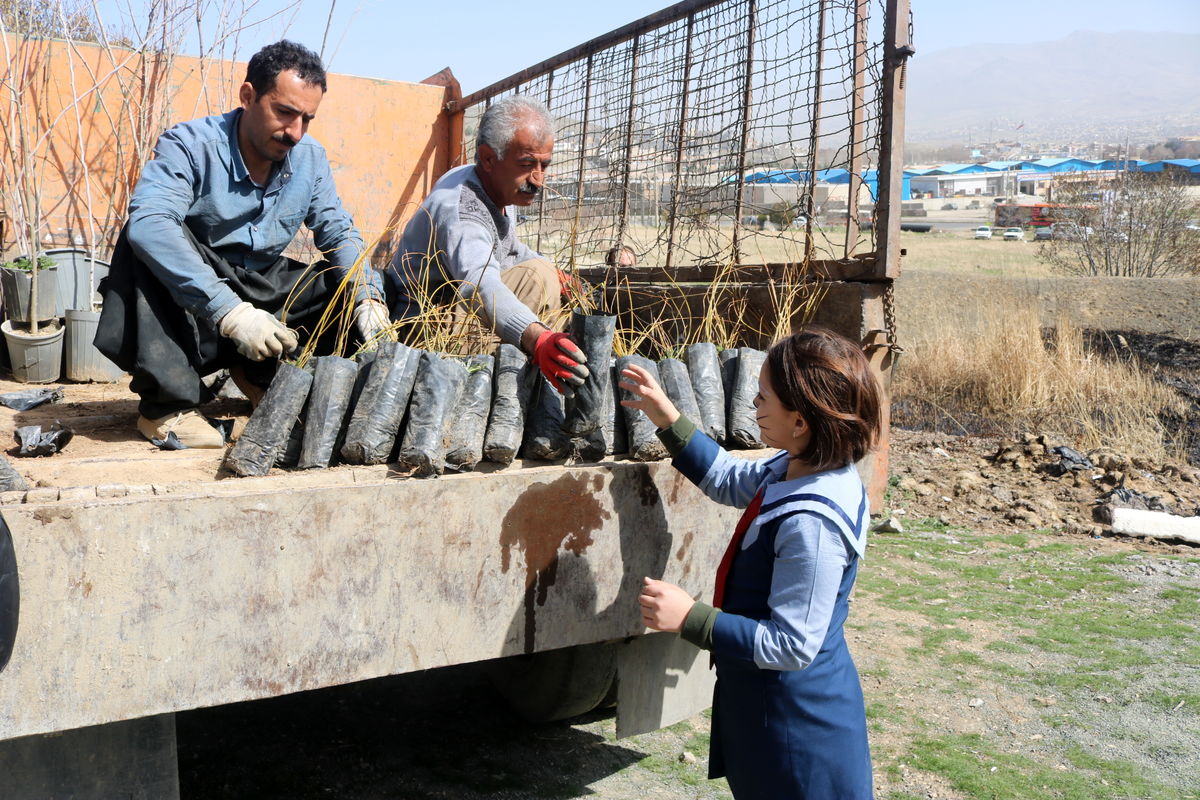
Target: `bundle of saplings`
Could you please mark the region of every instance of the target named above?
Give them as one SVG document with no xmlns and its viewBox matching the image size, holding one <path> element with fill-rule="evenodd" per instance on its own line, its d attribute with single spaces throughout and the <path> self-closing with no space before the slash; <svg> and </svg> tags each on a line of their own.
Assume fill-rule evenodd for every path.
<svg viewBox="0 0 1200 800">
<path fill-rule="evenodd" d="M 628 440 L 628 454 L 631 459 L 641 461 L 659 460 L 666 457 L 667 451 L 658 439 L 656 426 L 641 410 L 622 405 Z M 658 371 L 654 362 L 640 355 L 627 355 L 617 359 L 616 367 L 618 376 L 629 365 L 634 364 L 645 369 L 658 380 Z M 618 393 L 622 399 L 635 399 L 634 395 L 624 388 L 620 388 Z"/>
<path fill-rule="evenodd" d="M 695 399 L 699 409 L 699 416 L 694 421 L 703 431 L 718 442 L 724 442 L 726 437 L 726 408 L 725 393 L 721 372 L 721 366 L 716 346 L 711 343 L 698 343 L 688 346 L 686 354 L 686 361 Z"/>
<path fill-rule="evenodd" d="M 681 414 L 695 422 L 698 426 L 702 425 L 701 413 L 693 389 L 688 367 L 680 360 L 673 358 L 663 358 L 658 363 L 658 369 L 662 388 Z"/>
<path fill-rule="evenodd" d="M 430 352 L 421 353 L 409 410 L 409 420 L 404 433 L 398 459 L 400 464 L 414 468 L 416 477 L 427 477 L 441 474 L 445 467 L 445 440 L 447 428 L 467 380 L 467 367 L 462 361 L 454 358 L 445 358 Z"/>
<path fill-rule="evenodd" d="M 625 427 L 624 415 L 619 404 L 620 393 L 617 387 L 620 378 L 615 365 L 615 359 L 611 359 L 609 368 L 610 378 L 608 387 L 605 396 L 606 412 L 604 417 L 602 433 L 604 438 L 606 454 L 622 454 L 628 452 L 628 442 Z"/>
<path fill-rule="evenodd" d="M 358 372 L 358 365 L 352 360 L 336 356 L 323 356 L 315 359 L 315 366 L 308 401 L 303 441 L 297 466 L 301 469 L 324 468 L 332 464 L 336 446 L 346 420 Z"/>
<path fill-rule="evenodd" d="M 225 462 L 227 468 L 240 476 L 259 476 L 267 474 L 286 445 L 291 431 L 308 397 L 313 377 L 308 371 L 287 363 L 280 363 L 275 375 L 263 398 L 252 414 L 239 439 L 227 454 Z"/>
<path fill-rule="evenodd" d="M 591 366 L 588 376 L 566 401 L 564 427 L 569 440 L 570 456 L 588 461 L 597 461 L 603 458 L 607 450 L 603 429 L 609 405 L 608 395 L 611 372 L 601 366 L 610 363 L 616 323 L 615 316 L 589 315 L 573 312 L 571 320 L 571 338 L 585 354 L 587 362 Z"/>
<path fill-rule="evenodd" d="M 759 438 L 760 433 L 756 417 L 754 399 L 758 392 L 760 370 L 766 359 L 765 352 L 750 348 L 738 348 L 736 360 L 737 367 L 728 401 L 728 417 L 727 428 L 728 442 L 731 446 L 748 449 L 764 447 Z"/>
<path fill-rule="evenodd" d="M 387 461 L 394 448 L 404 414 L 408 406 L 416 378 L 421 352 L 398 342 L 385 341 L 377 349 L 365 383 L 352 412 L 345 439 L 340 451 L 343 461 L 350 464 L 381 464 Z"/>
<path fill-rule="evenodd" d="M 525 427 L 522 449 L 522 457 L 538 460 L 556 460 L 567 456 L 571 444 L 565 432 L 565 399 L 540 372 L 535 372 Z"/>
<path fill-rule="evenodd" d="M 492 355 L 474 355 L 466 360 L 467 379 L 457 405 L 448 421 L 446 443 L 446 468 L 461 471 L 471 471 L 482 458 L 485 434 L 492 402 L 493 368 L 494 360 Z"/>
<path fill-rule="evenodd" d="M 489 461 L 504 464 L 511 464 L 518 452 L 522 441 L 532 382 L 526 377 L 530 368 L 527 357 L 518 347 L 508 344 L 500 344 L 496 350 L 494 374 L 494 398 L 490 417 L 485 435 L 483 453 Z"/>
</svg>

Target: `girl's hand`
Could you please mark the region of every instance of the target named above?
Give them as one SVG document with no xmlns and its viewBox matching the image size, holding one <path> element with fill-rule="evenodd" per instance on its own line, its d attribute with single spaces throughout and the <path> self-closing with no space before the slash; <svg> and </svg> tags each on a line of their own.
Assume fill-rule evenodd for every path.
<svg viewBox="0 0 1200 800">
<path fill-rule="evenodd" d="M 685 591 L 676 585 L 646 577 L 639 601 L 643 623 L 651 629 L 669 632 L 679 632 L 682 628 L 683 622 L 696 602 Z"/>
<path fill-rule="evenodd" d="M 619 387 L 633 394 L 634 399 L 621 399 L 621 405 L 642 410 L 658 428 L 667 428 L 678 419 L 680 414 L 651 373 L 639 366 L 631 364 L 622 371 Z"/>
</svg>

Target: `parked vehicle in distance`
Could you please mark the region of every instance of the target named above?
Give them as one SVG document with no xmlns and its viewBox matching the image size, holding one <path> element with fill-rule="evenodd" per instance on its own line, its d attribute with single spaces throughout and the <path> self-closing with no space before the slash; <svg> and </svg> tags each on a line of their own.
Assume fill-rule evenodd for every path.
<svg viewBox="0 0 1200 800">
<path fill-rule="evenodd" d="M 953 203 L 946 203 L 942 205 L 941 210 L 944 211 L 957 210 L 958 208 L 957 204 Z"/>
<path fill-rule="evenodd" d="M 974 229 L 973 236 L 974 239 L 988 239 L 992 238 L 992 231 L 990 227 L 986 226 L 981 226 Z"/>
<path fill-rule="evenodd" d="M 1053 224 L 1052 226 L 1037 229 L 1034 234 L 1034 240 L 1039 241 L 1050 240 L 1054 238 Z"/>
<path fill-rule="evenodd" d="M 1022 228 L 1016 227 L 1009 227 L 1003 232 L 1003 240 L 1023 240 L 1024 236 L 1024 232 Z"/>
</svg>

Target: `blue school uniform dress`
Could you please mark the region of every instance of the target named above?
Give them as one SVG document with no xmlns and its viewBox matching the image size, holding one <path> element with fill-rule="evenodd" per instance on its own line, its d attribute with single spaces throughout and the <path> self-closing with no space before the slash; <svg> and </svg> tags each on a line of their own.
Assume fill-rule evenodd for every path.
<svg viewBox="0 0 1200 800">
<path fill-rule="evenodd" d="M 714 695 L 709 778 L 726 777 L 737 800 L 870 800 L 872 780 L 862 688 L 842 631 L 859 560 L 864 554 L 869 511 L 865 491 L 853 465 L 786 481 L 787 453 L 754 462 L 733 457 L 685 418 L 659 434 L 673 454 L 673 464 L 716 502 L 750 508 L 739 524 L 731 559 L 723 568 L 720 611 L 699 602 L 685 621 L 683 637 L 712 651 L 718 678 Z"/>
</svg>

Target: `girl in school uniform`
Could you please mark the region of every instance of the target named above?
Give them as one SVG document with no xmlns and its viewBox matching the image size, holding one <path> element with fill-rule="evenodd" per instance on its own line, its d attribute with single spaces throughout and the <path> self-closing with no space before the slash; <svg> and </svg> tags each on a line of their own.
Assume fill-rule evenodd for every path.
<svg viewBox="0 0 1200 800">
<path fill-rule="evenodd" d="M 659 436 L 673 455 L 673 465 L 715 501 L 745 508 L 718 571 L 713 606 L 695 600 L 678 586 L 646 577 L 640 599 L 643 622 L 654 630 L 680 632 L 685 639 L 711 652 L 718 675 L 713 706 L 709 778 L 726 777 L 737 800 L 870 800 L 873 792 L 862 687 L 842 633 L 856 572 L 866 544 L 869 504 L 854 464 L 872 448 L 880 432 L 880 391 L 859 346 L 827 330 L 810 327 L 772 345 L 761 371 L 755 405 L 762 442 L 783 452 L 755 462 L 731 456 L 678 412 L 649 372 L 633 365 L 622 372 L 622 386 L 635 396 L 622 404 L 643 410 L 659 428 Z"/>
</svg>

